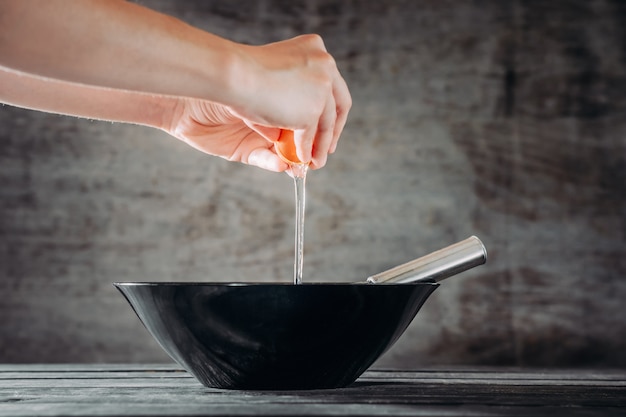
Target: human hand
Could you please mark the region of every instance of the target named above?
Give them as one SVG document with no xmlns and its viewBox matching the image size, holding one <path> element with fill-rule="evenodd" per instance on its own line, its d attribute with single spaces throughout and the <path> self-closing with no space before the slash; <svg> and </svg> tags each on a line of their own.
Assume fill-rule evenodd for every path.
<svg viewBox="0 0 626 417">
<path fill-rule="evenodd" d="M 272 142 L 247 125 L 245 120 L 234 114 L 228 107 L 211 102 L 185 98 L 177 98 L 164 123 L 164 130 L 193 147 L 203 152 L 229 160 L 248 164 L 272 171 L 279 172 L 287 170 L 289 166 L 277 156 Z"/>
<path fill-rule="evenodd" d="M 258 46 L 244 45 L 221 38 L 149 9 L 126 1 L 92 1 L 72 2 L 72 7 L 66 7 L 62 0 L 42 2 L 16 0 L 0 2 L 0 14 L 3 18 L 2 36 L 5 42 L 0 42 L 0 66 L 29 75 L 28 84 L 45 85 L 47 93 L 42 101 L 38 89 L 21 88 L 19 94 L 10 95 L 0 90 L 0 100 L 49 111 L 108 120 L 138 123 L 170 130 L 178 137 L 209 153 L 282 171 L 284 166 L 271 155 L 271 141 L 279 140 L 281 129 L 294 131 L 294 141 L 299 161 L 309 162 L 312 169 L 324 167 L 329 153 L 334 152 L 351 106 L 351 98 L 346 84 L 319 35 L 306 35 L 280 42 Z M 183 104 L 174 108 L 187 110 L 173 113 L 164 127 L 159 113 L 164 97 Z M 109 106 L 119 98 L 126 99 L 124 106 Z M 224 144 L 217 144 L 216 132 L 223 136 Z M 106 22 L 115 22 L 116 30 L 112 31 Z M 84 97 L 90 105 L 82 106 L 80 97 Z M 135 105 L 156 102 L 155 106 Z M 270 141 L 262 144 L 260 137 Z"/>
<path fill-rule="evenodd" d="M 235 104 L 228 107 L 231 114 L 240 117 L 246 125 L 270 141 L 276 141 L 280 134 L 280 128 L 293 130 L 297 155 L 302 162 L 310 162 L 311 169 L 318 169 L 325 165 L 329 154 L 335 151 L 339 137 L 345 125 L 348 113 L 352 103 L 348 87 L 339 72 L 333 58 L 326 50 L 322 39 L 316 35 L 305 35 L 284 41 L 260 46 L 238 45 L 243 58 L 243 65 L 235 69 L 233 76 L 233 97 L 236 97 Z"/>
<path fill-rule="evenodd" d="M 277 156 L 274 146 L 283 129 L 293 130 L 297 155 L 301 161 L 310 162 L 311 169 L 318 169 L 325 165 L 329 153 L 334 153 L 351 105 L 351 98 L 346 84 L 340 74 L 332 57 L 326 52 L 321 38 L 315 35 L 307 35 L 276 43 L 255 47 L 237 45 L 244 50 L 243 65 L 234 66 L 232 96 L 241 103 L 229 106 L 195 99 L 179 98 L 165 127 L 166 131 L 197 149 L 209 154 L 279 172 L 287 170 L 289 166 Z"/>
</svg>

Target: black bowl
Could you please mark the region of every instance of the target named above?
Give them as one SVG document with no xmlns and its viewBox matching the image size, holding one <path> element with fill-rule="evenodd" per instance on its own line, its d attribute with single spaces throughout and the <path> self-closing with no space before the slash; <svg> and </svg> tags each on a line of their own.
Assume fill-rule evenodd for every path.
<svg viewBox="0 0 626 417">
<path fill-rule="evenodd" d="M 344 387 L 352 383 L 401 336 L 427 298 L 439 285 L 433 282 L 406 284 L 250 284 L 200 283 L 116 283 L 144 325 L 168 354 L 207 387 L 231 389 L 278 390 L 313 389 Z"/>
</svg>

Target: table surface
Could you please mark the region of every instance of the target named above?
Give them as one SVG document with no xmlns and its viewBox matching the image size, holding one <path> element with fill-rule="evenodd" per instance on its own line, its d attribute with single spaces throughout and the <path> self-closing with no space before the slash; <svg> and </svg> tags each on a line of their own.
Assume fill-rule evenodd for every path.
<svg viewBox="0 0 626 417">
<path fill-rule="evenodd" d="M 562 416 L 587 416 L 591 415 L 626 416 L 626 370 L 541 370 L 482 368 L 429 369 L 416 371 L 369 370 L 351 386 L 341 389 L 302 391 L 233 391 L 206 388 L 189 374 L 174 365 L 31 365 L 0 365 L 0 416 L 56 416 L 60 415 L 101 416 L 268 416 L 272 415 L 291 416 L 394 416 L 532 416 L 539 415 Z"/>
</svg>

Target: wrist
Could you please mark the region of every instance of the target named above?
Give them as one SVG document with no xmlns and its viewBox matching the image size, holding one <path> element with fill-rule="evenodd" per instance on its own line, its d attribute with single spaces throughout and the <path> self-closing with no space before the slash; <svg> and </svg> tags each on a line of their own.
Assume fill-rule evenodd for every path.
<svg viewBox="0 0 626 417">
<path fill-rule="evenodd" d="M 248 103 L 253 90 L 254 68 L 248 53 L 249 46 L 222 39 L 218 39 L 221 44 L 218 48 L 208 48 L 204 50 L 209 56 L 206 65 L 202 66 L 205 72 L 203 85 L 208 89 L 200 98 L 236 109 L 244 108 Z"/>
<path fill-rule="evenodd" d="M 171 134 L 171 127 L 173 122 L 180 107 L 179 103 L 181 99 L 177 97 L 158 95 L 145 95 L 133 93 L 130 94 L 141 95 L 144 97 L 140 100 L 142 103 L 142 109 L 136 113 L 136 119 L 134 123 L 143 125 L 165 131 Z"/>
</svg>

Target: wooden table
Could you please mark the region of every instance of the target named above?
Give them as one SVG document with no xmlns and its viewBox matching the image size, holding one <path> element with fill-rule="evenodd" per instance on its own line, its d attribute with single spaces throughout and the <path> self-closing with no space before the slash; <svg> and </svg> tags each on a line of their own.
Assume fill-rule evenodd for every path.
<svg viewBox="0 0 626 417">
<path fill-rule="evenodd" d="M 218 415 L 231 416 L 273 415 L 288 416 L 389 416 L 532 416 L 539 415 L 562 416 L 587 416 L 591 415 L 626 416 L 626 371 L 555 371 L 467 368 L 442 370 L 398 371 L 370 370 L 349 388 L 332 390 L 264 392 L 215 390 L 206 388 L 185 372 L 173 365 L 0 365 L 0 416 L 51 416 L 61 415 L 84 416 L 214 416 Z"/>
</svg>

